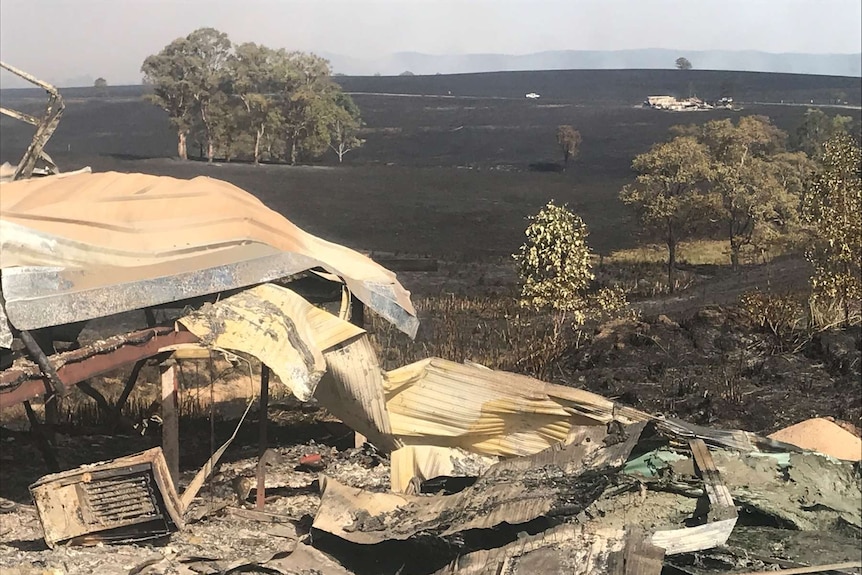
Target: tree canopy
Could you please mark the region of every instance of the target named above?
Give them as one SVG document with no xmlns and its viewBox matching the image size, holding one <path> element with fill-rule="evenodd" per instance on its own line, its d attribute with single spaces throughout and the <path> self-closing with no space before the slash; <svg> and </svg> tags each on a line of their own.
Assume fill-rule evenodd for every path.
<svg viewBox="0 0 862 575">
<path fill-rule="evenodd" d="M 830 117 L 819 108 L 809 108 L 806 112 L 803 120 L 791 138 L 790 144 L 796 150 L 804 152 L 810 157 L 816 157 L 822 154 L 824 144 L 838 133 L 847 131 L 852 122 L 852 118 L 848 116 L 837 115 Z"/>
<path fill-rule="evenodd" d="M 858 302 L 862 294 L 862 280 L 860 270 L 860 255 L 862 251 L 862 151 L 858 142 L 846 133 L 839 133 L 823 144 L 823 150 L 817 159 L 820 166 L 806 188 L 803 199 L 802 216 L 814 229 L 814 241 L 806 255 L 815 268 L 811 279 L 812 297 L 815 301 L 825 299 L 837 302 L 843 307 L 844 323 L 850 323 L 850 301 Z"/>
<path fill-rule="evenodd" d="M 675 64 L 676 68 L 682 70 L 688 70 L 692 69 L 692 64 L 687 58 L 683 57 L 676 58 Z"/>
<path fill-rule="evenodd" d="M 586 304 L 586 290 L 594 276 L 591 270 L 590 251 L 586 242 L 588 231 L 582 219 L 564 205 L 560 206 L 551 201 L 530 219 L 530 223 L 525 232 L 526 240 L 514 256 L 522 282 L 521 295 L 523 305 L 537 309 L 551 309 L 566 314 L 572 314 L 576 323 L 583 323 Z"/>
<path fill-rule="evenodd" d="M 761 247 L 778 236 L 782 231 L 791 229 L 797 221 L 802 179 L 805 171 L 811 167 L 805 154 L 787 154 L 786 145 L 787 135 L 771 123 L 770 119 L 764 116 L 745 116 L 735 124 L 729 119 L 706 122 L 702 129 L 700 138 L 709 151 L 713 175 L 710 189 L 715 195 L 718 217 L 729 241 L 732 267 L 739 267 L 741 249 L 748 245 L 757 245 Z"/>
<path fill-rule="evenodd" d="M 364 142 L 356 135 L 362 124 L 358 108 L 332 79 L 331 68 L 326 60 L 313 54 L 272 49 L 252 42 L 233 46 L 226 34 L 211 28 L 202 28 L 170 43 L 157 54 L 148 57 L 142 65 L 145 81 L 153 86 L 152 101 L 164 109 L 178 135 L 178 155 L 184 159 L 188 157 L 187 140 L 189 135 L 197 141 L 210 161 L 217 156 L 229 159 L 240 157 L 259 163 L 265 155 L 270 160 L 286 160 L 293 164 L 303 159 L 314 159 L 333 148 L 340 162 L 347 152 L 360 146 Z"/>
<path fill-rule="evenodd" d="M 707 193 L 707 185 L 714 176 L 707 147 L 692 135 L 675 136 L 670 142 L 656 144 L 647 152 L 636 157 L 631 165 L 638 174 L 634 185 L 626 185 L 620 193 L 621 200 L 635 209 L 647 234 L 661 239 L 668 249 L 667 273 L 669 290 L 674 292 L 674 274 L 677 246 L 681 240 L 693 234 L 708 218 L 714 207 Z"/>
</svg>

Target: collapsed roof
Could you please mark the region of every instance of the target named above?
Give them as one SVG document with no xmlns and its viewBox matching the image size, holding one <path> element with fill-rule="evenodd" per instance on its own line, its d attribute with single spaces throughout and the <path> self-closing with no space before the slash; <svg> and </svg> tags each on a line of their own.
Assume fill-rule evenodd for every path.
<svg viewBox="0 0 862 575">
<path fill-rule="evenodd" d="M 82 321 L 259 284 L 310 270 L 322 272 L 326 278 L 343 281 L 354 296 L 412 337 L 419 326 L 409 293 L 391 272 L 360 253 L 305 232 L 247 192 L 227 182 L 203 176 L 187 180 L 163 176 L 110 172 L 69 174 L 5 183 L 0 194 L 0 271 L 3 283 L 0 298 L 0 346 L 11 346 L 10 325 L 22 331 Z"/>
</svg>

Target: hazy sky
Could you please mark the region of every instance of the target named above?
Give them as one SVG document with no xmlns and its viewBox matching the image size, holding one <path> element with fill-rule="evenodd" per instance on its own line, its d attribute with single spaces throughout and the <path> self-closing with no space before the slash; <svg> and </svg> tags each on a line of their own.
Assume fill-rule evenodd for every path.
<svg viewBox="0 0 862 575">
<path fill-rule="evenodd" d="M 441 0 L 1 0 L 0 5 L 0 58 L 50 81 L 65 83 L 71 78 L 104 76 L 112 84 L 139 83 L 141 61 L 175 38 L 207 25 L 226 32 L 234 42 L 254 41 L 275 47 L 333 53 L 368 58 L 403 51 L 449 54 L 482 52 L 517 54 L 548 50 L 613 50 L 642 48 L 754 50 L 771 52 L 856 53 L 862 49 L 862 1 L 851 0 Z"/>
</svg>

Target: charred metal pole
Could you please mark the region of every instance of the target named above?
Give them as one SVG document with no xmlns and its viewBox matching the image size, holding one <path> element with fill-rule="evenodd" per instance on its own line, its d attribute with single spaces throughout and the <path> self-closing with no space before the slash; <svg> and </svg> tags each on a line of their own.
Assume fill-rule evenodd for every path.
<svg viewBox="0 0 862 575">
<path fill-rule="evenodd" d="M 50 426 L 56 425 L 59 421 L 59 397 L 64 397 L 68 394 L 68 390 L 57 372 L 49 360 L 42 346 L 28 330 L 21 330 L 20 336 L 31 358 L 35 361 L 45 378 L 43 379 L 45 390 L 44 399 L 46 428 L 50 431 L 50 442 L 54 442 L 53 430 Z M 53 344 L 50 339 L 42 342 L 53 348 Z"/>
<path fill-rule="evenodd" d="M 126 381 L 124 388 L 114 407 L 114 416 L 119 420 L 120 415 L 124 406 L 135 386 L 142 368 L 145 364 L 146 360 L 140 360 L 135 363 L 127 380 Z"/>
<path fill-rule="evenodd" d="M 257 478 L 256 501 L 256 507 L 261 510 L 265 507 L 265 455 L 267 451 L 268 402 L 270 371 L 268 366 L 262 363 L 261 369 L 260 388 L 259 442 L 259 460 Z"/>
<path fill-rule="evenodd" d="M 43 350 L 30 332 L 26 330 L 21 330 L 20 336 L 31 357 L 37 364 L 42 372 L 46 377 L 53 389 L 51 391 L 61 397 L 67 396 L 68 392 L 64 384 Z"/>
<path fill-rule="evenodd" d="M 60 467 L 49 441 L 44 434 L 42 426 L 29 401 L 23 402 L 26 414 L 31 428 L 31 432 L 35 438 L 37 446 L 50 472 L 55 473 L 60 471 Z"/>
</svg>

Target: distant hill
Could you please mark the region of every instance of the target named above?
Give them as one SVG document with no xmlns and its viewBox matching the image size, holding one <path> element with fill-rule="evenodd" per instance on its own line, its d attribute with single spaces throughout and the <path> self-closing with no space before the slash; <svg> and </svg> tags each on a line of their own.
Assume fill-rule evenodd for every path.
<svg viewBox="0 0 862 575">
<path fill-rule="evenodd" d="M 397 53 L 374 59 L 364 59 L 332 53 L 320 53 L 330 60 L 336 72 L 351 75 L 396 75 L 406 71 L 421 75 L 511 71 L 573 69 L 673 69 L 676 58 L 683 56 L 692 62 L 694 69 L 807 74 L 862 77 L 862 53 L 846 54 L 771 53 L 755 51 L 694 51 L 659 49 L 640 49 L 613 51 L 549 51 L 523 55 L 489 54 L 437 55 L 410 52 Z"/>
</svg>

